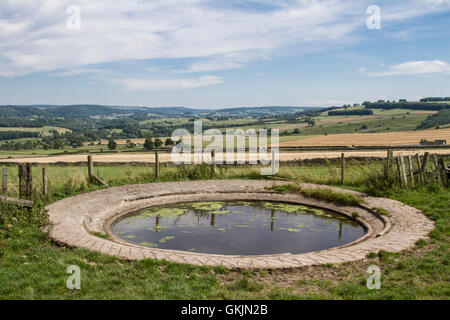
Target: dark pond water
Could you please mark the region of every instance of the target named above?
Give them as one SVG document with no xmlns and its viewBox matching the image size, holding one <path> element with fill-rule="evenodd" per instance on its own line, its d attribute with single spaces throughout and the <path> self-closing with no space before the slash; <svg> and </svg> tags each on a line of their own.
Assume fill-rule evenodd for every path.
<svg viewBox="0 0 450 320">
<path fill-rule="evenodd" d="M 112 231 L 115 235 L 128 242 L 142 246 L 205 253 L 210 253 L 234 255 L 254 255 L 284 253 L 301 253 L 331 248 L 349 243 L 363 236 L 366 232 L 363 227 L 349 219 L 331 212 L 306 206 L 276 202 L 265 202 L 261 201 L 249 202 L 238 201 L 236 202 L 199 202 L 179 204 L 161 207 L 155 207 L 124 219 L 115 224 Z"/>
</svg>

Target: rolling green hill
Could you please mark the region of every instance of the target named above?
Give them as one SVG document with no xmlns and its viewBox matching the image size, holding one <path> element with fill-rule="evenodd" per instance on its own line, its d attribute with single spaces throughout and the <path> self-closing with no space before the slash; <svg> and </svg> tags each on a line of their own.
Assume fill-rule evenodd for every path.
<svg viewBox="0 0 450 320">
<path fill-rule="evenodd" d="M 221 116 L 242 117 L 250 116 L 254 117 L 261 116 L 271 116 L 285 114 L 292 114 L 303 111 L 304 107 L 275 106 L 259 107 L 244 107 L 221 109 L 195 109 L 183 107 L 126 107 L 95 105 L 72 105 L 60 106 L 40 105 L 18 106 L 9 105 L 7 106 L 0 106 L 0 118 L 28 118 L 32 117 L 49 118 L 80 119 L 84 119 L 97 117 L 112 118 L 121 118 L 125 117 L 142 118 L 154 116 L 175 117 Z"/>
</svg>

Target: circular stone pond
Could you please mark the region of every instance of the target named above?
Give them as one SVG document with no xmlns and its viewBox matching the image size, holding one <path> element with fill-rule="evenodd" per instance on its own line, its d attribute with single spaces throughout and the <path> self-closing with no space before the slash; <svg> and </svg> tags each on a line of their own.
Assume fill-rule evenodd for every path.
<svg viewBox="0 0 450 320">
<path fill-rule="evenodd" d="M 112 228 L 113 234 L 125 241 L 145 247 L 180 250 L 194 252 L 233 255 L 257 255 L 287 253 L 302 253 L 327 249 L 344 245 L 363 237 L 367 230 L 359 224 L 344 216 L 325 210 L 302 205 L 278 202 L 256 201 L 230 201 L 224 202 L 214 201 L 212 202 L 196 202 L 175 204 L 168 206 L 150 208 L 116 222 Z"/>
<path fill-rule="evenodd" d="M 203 181 L 163 182 L 109 188 L 62 199 L 47 206 L 50 223 L 48 230 L 50 236 L 57 244 L 91 250 L 129 260 L 154 259 L 205 266 L 223 266 L 229 268 L 245 268 L 256 269 L 287 268 L 331 263 L 335 264 L 363 259 L 370 253 L 382 250 L 398 252 L 410 248 L 421 238 L 426 238 L 435 225 L 421 211 L 391 199 L 372 197 L 361 193 L 332 187 L 309 184 L 301 184 L 306 188 L 329 188 L 336 192 L 351 193 L 363 198 L 364 203 L 357 206 L 344 206 L 310 198 L 297 194 L 281 193 L 273 191 L 274 186 L 287 183 L 280 181 L 248 180 L 210 180 Z M 389 215 L 381 215 L 373 208 L 383 208 Z"/>
</svg>

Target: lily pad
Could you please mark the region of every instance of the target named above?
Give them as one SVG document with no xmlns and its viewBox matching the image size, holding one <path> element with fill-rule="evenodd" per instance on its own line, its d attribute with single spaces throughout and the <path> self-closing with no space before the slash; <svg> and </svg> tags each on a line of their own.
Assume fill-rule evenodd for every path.
<svg viewBox="0 0 450 320">
<path fill-rule="evenodd" d="M 175 238 L 175 236 L 167 236 L 159 240 L 159 243 L 164 243 Z"/>
<path fill-rule="evenodd" d="M 303 231 L 301 229 L 291 228 L 279 228 L 279 230 L 283 230 L 291 232 L 299 232 Z"/>
<path fill-rule="evenodd" d="M 209 213 L 218 215 L 223 214 L 227 214 L 230 212 L 227 210 L 214 210 L 216 211 L 212 211 Z"/>
<path fill-rule="evenodd" d="M 149 242 L 144 241 L 144 242 L 139 243 L 139 245 L 147 247 L 158 247 L 159 245 L 157 243 Z"/>
<path fill-rule="evenodd" d="M 308 209 L 306 206 L 293 204 L 285 203 L 280 203 L 264 202 L 263 204 L 264 208 L 268 209 L 273 210 L 283 211 L 287 213 L 303 213 Z"/>
</svg>

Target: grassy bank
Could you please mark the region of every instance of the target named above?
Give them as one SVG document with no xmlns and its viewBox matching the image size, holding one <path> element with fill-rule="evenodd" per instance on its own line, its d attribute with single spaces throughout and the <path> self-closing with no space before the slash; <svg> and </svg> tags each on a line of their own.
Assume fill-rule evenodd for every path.
<svg viewBox="0 0 450 320">
<path fill-rule="evenodd" d="M 94 174 L 100 177 L 110 186 L 118 186 L 128 184 L 148 183 L 160 181 L 178 181 L 208 179 L 263 179 L 260 173 L 262 166 L 217 166 L 217 172 L 213 174 L 209 165 L 195 165 L 177 166 L 169 164 L 161 164 L 160 171 L 160 177 L 156 179 L 154 165 L 130 165 L 103 165 L 94 167 Z M 89 184 L 87 166 L 69 166 L 47 165 L 48 196 L 44 201 L 49 202 L 68 196 L 101 188 L 98 186 Z M 298 181 L 335 185 L 340 184 L 340 165 L 336 160 L 323 165 L 315 164 L 302 165 L 298 164 L 281 164 L 277 177 Z M 359 186 L 364 183 L 365 178 L 371 171 L 382 169 L 382 161 L 346 161 L 346 183 L 350 186 Z M 18 169 L 16 165 L 8 166 L 8 196 L 18 197 Z M 41 197 L 42 185 L 42 170 L 40 166 L 33 166 L 33 185 L 36 199 Z"/>
<path fill-rule="evenodd" d="M 305 298 L 358 299 L 446 299 L 450 297 L 449 239 L 450 205 L 450 191 L 431 183 L 408 190 L 396 187 L 395 182 L 384 181 L 381 162 L 349 162 L 347 166 L 346 187 L 396 199 L 424 211 L 437 224 L 429 241 L 419 241 L 415 248 L 401 253 L 382 252 L 370 255 L 366 260 L 338 265 L 330 265 L 284 270 L 230 271 L 223 268 L 201 267 L 156 261 L 148 259 L 138 262 L 130 262 L 81 249 L 70 249 L 56 246 L 40 228 L 48 222 L 41 205 L 30 213 L 7 204 L 0 204 L 0 298 L 27 299 L 208 299 L 297 299 Z M 47 202 L 78 193 L 101 188 L 87 183 L 87 167 L 49 166 L 48 170 L 49 182 L 49 197 L 41 200 Z M 338 163 L 329 165 L 317 165 L 303 166 L 283 165 L 278 176 L 298 181 L 336 185 L 340 182 L 339 167 Z M 152 166 L 102 166 L 95 169 L 96 173 L 110 185 L 156 182 Z M 160 181 L 203 179 L 212 177 L 209 166 L 186 167 L 162 166 Z M 214 178 L 222 179 L 246 178 L 250 179 L 261 178 L 258 167 L 220 167 Z M 382 290 L 370 290 L 365 286 L 367 267 L 373 263 L 382 269 Z M 65 285 L 68 277 L 66 270 L 69 265 L 78 265 L 81 269 L 81 290 L 68 290 Z M 10 167 L 9 183 L 11 196 L 16 193 L 17 177 L 16 167 Z M 34 168 L 36 193 L 40 187 L 40 168 Z M 381 188 L 382 183 L 388 187 Z"/>
</svg>

